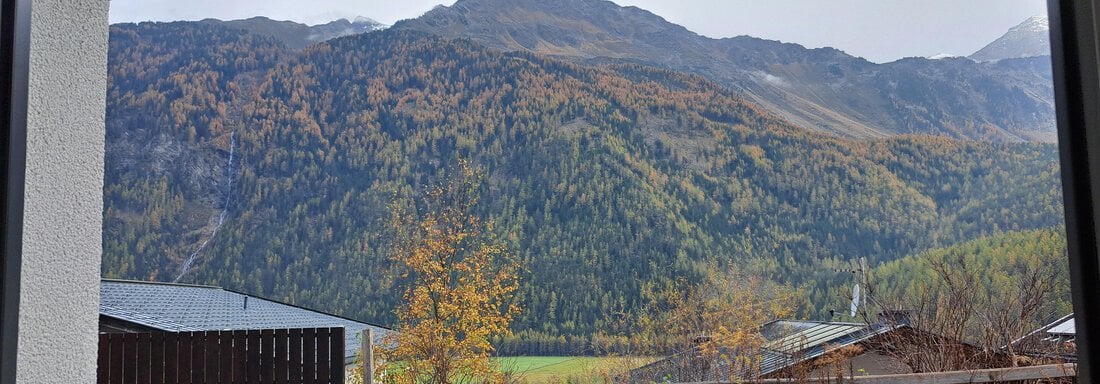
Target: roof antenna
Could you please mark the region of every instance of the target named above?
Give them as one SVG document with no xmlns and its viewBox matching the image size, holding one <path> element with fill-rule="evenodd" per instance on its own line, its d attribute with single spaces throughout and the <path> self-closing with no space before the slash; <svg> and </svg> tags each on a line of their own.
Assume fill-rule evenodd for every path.
<svg viewBox="0 0 1100 384">
<path fill-rule="evenodd" d="M 860 288 L 861 282 L 864 287 L 867 287 L 867 265 L 865 257 L 861 257 L 858 261 L 852 260 L 850 262 L 852 269 L 843 270 L 835 269 L 836 272 L 847 272 L 852 273 L 855 280 L 853 287 L 852 298 L 849 312 L 851 317 L 856 317 L 859 312 L 859 306 L 865 306 L 870 292 L 869 290 L 863 295 L 861 295 Z"/>
</svg>

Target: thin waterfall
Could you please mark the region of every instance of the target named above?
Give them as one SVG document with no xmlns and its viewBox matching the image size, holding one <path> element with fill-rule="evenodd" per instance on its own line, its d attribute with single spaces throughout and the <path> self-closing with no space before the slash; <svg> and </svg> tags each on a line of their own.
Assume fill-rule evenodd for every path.
<svg viewBox="0 0 1100 384">
<path fill-rule="evenodd" d="M 200 245 L 181 265 L 179 274 L 172 282 L 177 282 L 190 270 L 198 256 L 214 237 L 224 222 L 227 216 L 232 194 L 233 178 L 234 173 L 232 168 L 236 141 L 235 140 L 235 132 L 231 132 L 231 141 L 226 175 L 227 181 L 227 188 L 223 208 L 219 215 L 216 223 L 209 235 Z"/>
</svg>

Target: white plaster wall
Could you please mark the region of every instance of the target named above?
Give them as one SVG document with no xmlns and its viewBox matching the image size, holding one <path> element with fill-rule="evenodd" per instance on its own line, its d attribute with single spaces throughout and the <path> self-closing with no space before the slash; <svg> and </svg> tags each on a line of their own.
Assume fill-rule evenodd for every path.
<svg viewBox="0 0 1100 384">
<path fill-rule="evenodd" d="M 106 61 L 108 30 L 108 0 L 32 0 L 28 105 L 27 158 L 17 366 L 16 378 L 18 383 L 94 383 L 96 366 L 102 208 L 105 127 Z"/>
</svg>

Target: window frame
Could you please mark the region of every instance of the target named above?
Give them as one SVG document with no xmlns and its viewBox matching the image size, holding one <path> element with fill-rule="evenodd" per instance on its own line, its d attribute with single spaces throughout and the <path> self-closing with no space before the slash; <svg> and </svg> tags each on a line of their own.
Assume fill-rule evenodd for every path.
<svg viewBox="0 0 1100 384">
<path fill-rule="evenodd" d="M 1100 351 L 1092 351 L 1100 345 L 1100 298 L 1091 288 L 1099 287 L 1100 275 L 1100 229 L 1097 224 L 1100 213 L 1097 203 L 1100 197 L 1100 71 L 1097 46 L 1100 18 L 1097 1 L 1075 0 L 1048 0 L 1048 16 L 1050 24 L 1052 62 L 1066 226 L 1068 259 L 1072 289 L 1078 361 L 1078 379 L 1083 383 L 1093 382 L 1093 367 L 1100 367 Z"/>
<path fill-rule="evenodd" d="M 0 190 L 0 198 L 3 202 L 0 206 L 0 278 L 0 363 L 0 383 L 16 383 L 17 352 L 22 251 L 22 236 L 25 178 L 27 118 L 27 104 L 30 40 L 31 0 L 3 0 L 0 10 L 0 97 L 1 102 L 0 116 L 3 126 L 0 130 L 0 155 L 5 164 L 0 170 L 3 186 Z"/>
</svg>

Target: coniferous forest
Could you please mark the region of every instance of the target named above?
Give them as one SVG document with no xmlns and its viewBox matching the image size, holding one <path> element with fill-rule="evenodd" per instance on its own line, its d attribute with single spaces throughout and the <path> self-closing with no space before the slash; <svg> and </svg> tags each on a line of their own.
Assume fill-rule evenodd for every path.
<svg viewBox="0 0 1100 384">
<path fill-rule="evenodd" d="M 110 31 L 103 276 L 217 285 L 380 324 L 392 324 L 400 291 L 388 261 L 387 207 L 412 201 L 461 158 L 485 174 L 478 209 L 524 264 L 519 294 L 525 308 L 514 323 L 515 339 L 499 341 L 506 353 L 559 354 L 590 352 L 591 340 L 629 335 L 629 314 L 646 304 L 642 291 L 681 278 L 699 278 L 710 265 L 737 264 L 796 287 L 803 293 L 799 315 L 817 319 L 845 305 L 850 279 L 836 270 L 863 256 L 886 276 L 907 265 L 897 259 L 987 236 L 1035 230 L 1060 231 L 1062 212 L 1056 144 L 995 143 L 926 136 L 901 136 L 871 140 L 852 140 L 803 131 L 703 77 L 637 64 L 580 65 L 530 53 L 503 53 L 464 39 L 449 39 L 414 32 L 382 31 L 337 39 L 295 50 L 277 40 L 208 22 L 117 24 Z"/>
</svg>

